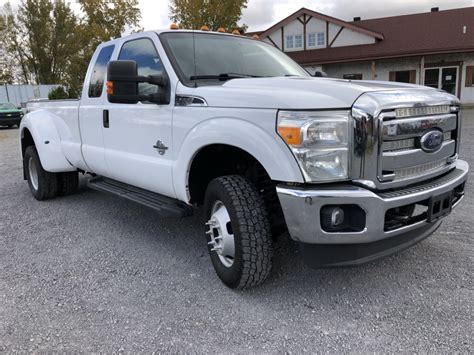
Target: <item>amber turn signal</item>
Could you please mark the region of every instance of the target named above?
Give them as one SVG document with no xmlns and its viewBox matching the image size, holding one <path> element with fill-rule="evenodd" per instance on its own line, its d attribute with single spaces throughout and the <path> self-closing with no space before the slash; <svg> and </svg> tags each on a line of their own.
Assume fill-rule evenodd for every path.
<svg viewBox="0 0 474 355">
<path fill-rule="evenodd" d="M 224 28 L 223 27 L 219 27 L 217 30 L 217 32 L 224 33 L 226 32 Z"/>
<path fill-rule="evenodd" d="M 288 145 L 292 145 L 295 146 L 301 145 L 301 131 L 299 127 L 298 127 L 279 126 L 281 127 L 278 127 L 278 132 L 279 134 Z"/>
<path fill-rule="evenodd" d="M 240 35 L 240 32 L 239 31 L 235 29 L 235 30 L 232 31 L 232 34 L 236 35 Z"/>
<path fill-rule="evenodd" d="M 172 23 L 170 26 L 171 31 L 172 30 L 176 30 L 180 28 L 179 27 L 176 23 Z"/>
<path fill-rule="evenodd" d="M 109 81 L 107 81 L 106 84 L 106 93 L 110 95 L 114 94 L 113 93 L 113 82 Z"/>
<path fill-rule="evenodd" d="M 209 27 L 207 25 L 203 25 L 201 28 L 201 31 L 209 31 Z"/>
</svg>

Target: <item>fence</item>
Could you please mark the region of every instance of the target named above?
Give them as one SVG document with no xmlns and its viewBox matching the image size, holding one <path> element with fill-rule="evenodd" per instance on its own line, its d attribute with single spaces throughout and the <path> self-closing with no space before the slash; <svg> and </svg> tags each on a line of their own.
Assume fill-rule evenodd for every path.
<svg viewBox="0 0 474 355">
<path fill-rule="evenodd" d="M 18 106 L 32 99 L 48 98 L 48 94 L 50 90 L 61 85 L 0 85 L 0 102 L 10 102 Z"/>
</svg>

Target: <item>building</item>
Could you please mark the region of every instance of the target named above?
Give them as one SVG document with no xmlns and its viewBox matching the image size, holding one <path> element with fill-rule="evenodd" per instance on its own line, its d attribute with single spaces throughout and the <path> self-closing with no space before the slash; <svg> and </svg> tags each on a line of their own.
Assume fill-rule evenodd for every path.
<svg viewBox="0 0 474 355">
<path fill-rule="evenodd" d="M 248 33 L 259 35 L 260 39 L 279 48 L 312 73 L 318 70 L 326 72 L 330 77 L 358 80 L 386 80 L 419 84 L 445 90 L 459 97 L 464 105 L 474 105 L 474 7 L 441 11 L 434 7 L 431 12 L 364 20 L 357 18 L 350 22 L 345 21 L 303 8 L 264 31 Z"/>
</svg>

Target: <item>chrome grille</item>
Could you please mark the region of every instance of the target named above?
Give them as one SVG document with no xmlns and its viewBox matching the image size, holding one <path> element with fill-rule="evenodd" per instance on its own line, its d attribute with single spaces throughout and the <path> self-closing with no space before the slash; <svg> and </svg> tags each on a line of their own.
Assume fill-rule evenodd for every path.
<svg viewBox="0 0 474 355">
<path fill-rule="evenodd" d="M 368 92 L 357 99 L 352 108 L 353 125 L 351 165 L 350 169 L 352 180 L 355 184 L 378 191 L 400 189 L 439 177 L 453 169 L 459 147 L 459 133 L 461 129 L 461 115 L 458 98 L 445 92 L 418 87 L 413 89 L 404 87 L 391 90 Z M 441 148 L 431 143 L 430 136 L 425 136 L 422 143 L 421 139 L 426 133 L 434 130 L 443 132 Z M 433 134 L 432 139 L 439 140 L 439 136 Z"/>
<path fill-rule="evenodd" d="M 382 183 L 407 182 L 424 177 L 449 170 L 452 159 L 456 154 L 456 147 L 455 134 L 458 127 L 458 118 L 456 113 L 446 113 L 445 107 L 436 107 L 425 111 L 431 113 L 440 113 L 429 116 L 425 115 L 413 117 L 407 115 L 412 112 L 421 113 L 416 110 L 400 109 L 386 112 L 381 115 L 381 147 L 378 166 L 378 178 Z M 435 152 L 429 153 L 421 149 L 420 140 L 423 135 L 432 130 L 439 130 L 443 132 L 443 145 Z"/>
</svg>

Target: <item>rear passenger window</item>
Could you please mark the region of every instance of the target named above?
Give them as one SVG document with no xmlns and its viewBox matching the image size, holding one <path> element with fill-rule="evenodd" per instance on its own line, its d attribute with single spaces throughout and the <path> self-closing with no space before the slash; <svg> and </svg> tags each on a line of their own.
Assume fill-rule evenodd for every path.
<svg viewBox="0 0 474 355">
<path fill-rule="evenodd" d="M 136 61 L 139 75 L 145 76 L 163 74 L 163 66 L 161 60 L 153 43 L 150 39 L 143 38 L 141 39 L 133 40 L 125 43 L 123 46 L 119 55 L 119 60 L 132 60 Z M 150 94 L 158 92 L 159 88 L 158 86 L 147 83 L 139 83 L 139 94 Z"/>
<path fill-rule="evenodd" d="M 106 75 L 107 65 L 110 60 L 115 46 L 111 45 L 103 48 L 101 50 L 94 65 L 89 85 L 89 89 L 88 96 L 92 98 L 96 98 L 101 96 L 104 84 L 105 77 Z"/>
</svg>

